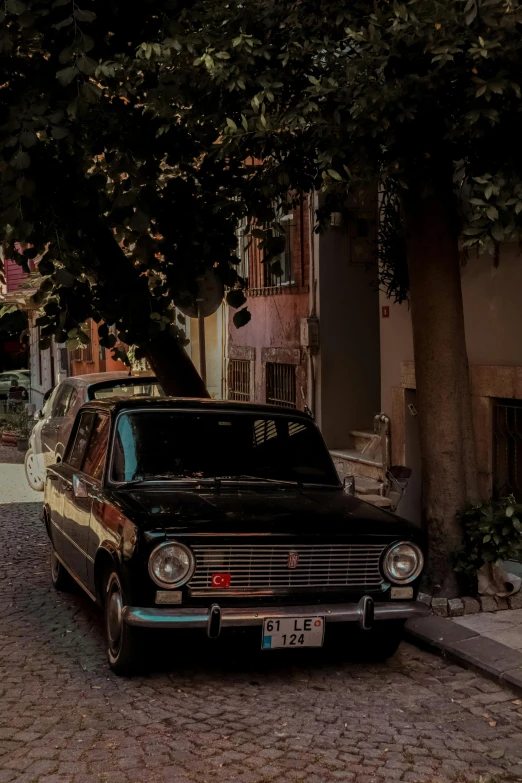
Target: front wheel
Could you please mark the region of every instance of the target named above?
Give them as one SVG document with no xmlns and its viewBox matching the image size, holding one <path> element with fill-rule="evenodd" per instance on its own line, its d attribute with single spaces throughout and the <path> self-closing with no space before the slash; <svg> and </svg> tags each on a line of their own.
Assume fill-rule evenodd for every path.
<svg viewBox="0 0 522 783">
<path fill-rule="evenodd" d="M 376 662 L 382 662 L 390 658 L 396 653 L 401 641 L 403 637 L 404 621 L 379 621 L 370 629 L 365 631 L 357 629 L 354 641 L 354 651 L 358 660 L 362 660 Z"/>
<path fill-rule="evenodd" d="M 29 449 L 26 453 L 24 463 L 26 477 L 30 487 L 36 491 L 44 491 L 44 481 L 39 472 L 37 459 L 32 449 Z"/>
<path fill-rule="evenodd" d="M 142 639 L 138 629 L 131 626 L 124 622 L 122 614 L 125 603 L 125 598 L 119 574 L 114 567 L 108 572 L 103 593 L 104 600 L 105 633 L 108 662 L 115 674 L 120 675 L 130 676 L 139 672 L 143 665 Z"/>
</svg>

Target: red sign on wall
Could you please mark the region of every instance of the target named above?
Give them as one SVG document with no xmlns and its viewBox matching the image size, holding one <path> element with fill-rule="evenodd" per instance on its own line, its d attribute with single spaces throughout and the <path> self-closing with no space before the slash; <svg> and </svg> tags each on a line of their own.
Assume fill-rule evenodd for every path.
<svg viewBox="0 0 522 783">
<path fill-rule="evenodd" d="M 384 305 L 386 306 L 382 306 L 382 318 L 389 318 L 390 314 L 390 309 L 388 305 Z"/>
</svg>

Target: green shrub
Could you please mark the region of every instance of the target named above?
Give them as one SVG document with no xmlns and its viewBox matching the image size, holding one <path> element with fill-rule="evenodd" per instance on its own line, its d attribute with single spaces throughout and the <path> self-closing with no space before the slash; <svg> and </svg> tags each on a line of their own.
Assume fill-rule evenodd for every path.
<svg viewBox="0 0 522 783">
<path fill-rule="evenodd" d="M 517 504 L 513 496 L 494 500 L 490 500 L 462 511 L 458 515 L 463 528 L 463 543 L 454 552 L 454 570 L 472 577 L 486 563 L 509 560 L 518 560 L 522 554 L 522 504 Z"/>
<path fill-rule="evenodd" d="M 0 412 L 0 433 L 4 431 L 11 433 L 22 439 L 28 438 L 30 429 L 29 419 L 27 414 L 25 411 L 19 412 L 9 411 Z"/>
</svg>

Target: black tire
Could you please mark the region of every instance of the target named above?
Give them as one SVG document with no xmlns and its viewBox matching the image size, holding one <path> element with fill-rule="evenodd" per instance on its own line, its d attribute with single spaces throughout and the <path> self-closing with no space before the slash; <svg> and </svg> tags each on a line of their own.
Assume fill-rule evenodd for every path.
<svg viewBox="0 0 522 783">
<path fill-rule="evenodd" d="M 357 628 L 354 640 L 354 652 L 356 659 L 361 661 L 382 662 L 387 660 L 395 654 L 403 638 L 404 621 L 377 621 L 372 629 L 364 631 Z"/>
<path fill-rule="evenodd" d="M 58 559 L 54 548 L 51 541 L 50 562 L 51 581 L 55 589 L 62 592 L 67 592 L 73 590 L 75 586 L 75 582 L 67 570 Z"/>
<path fill-rule="evenodd" d="M 44 489 L 45 481 L 39 475 L 37 471 L 36 459 L 33 450 L 29 449 L 25 454 L 24 465 L 26 477 L 30 487 L 36 491 L 43 491 Z"/>
<path fill-rule="evenodd" d="M 125 605 L 125 595 L 120 576 L 114 566 L 107 571 L 103 589 L 104 623 L 107 655 L 109 666 L 116 675 L 123 676 L 131 676 L 141 672 L 144 666 L 143 639 L 142 629 L 138 629 L 125 623 L 122 617 L 122 610 Z"/>
</svg>

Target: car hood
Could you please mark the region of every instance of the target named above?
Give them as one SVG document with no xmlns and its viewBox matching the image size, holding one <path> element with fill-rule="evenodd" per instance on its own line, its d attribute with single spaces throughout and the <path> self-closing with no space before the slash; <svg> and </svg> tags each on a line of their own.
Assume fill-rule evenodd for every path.
<svg viewBox="0 0 522 783">
<path fill-rule="evenodd" d="M 134 488 L 115 492 L 115 498 L 125 514 L 144 530 L 164 530 L 174 534 L 211 534 L 216 533 L 272 535 L 299 534 L 310 535 L 333 534 L 365 536 L 377 535 L 400 536 L 422 540 L 420 528 L 393 514 L 371 505 L 340 490 L 319 490 L 291 488 L 261 488 L 213 489 L 155 488 Z"/>
</svg>

